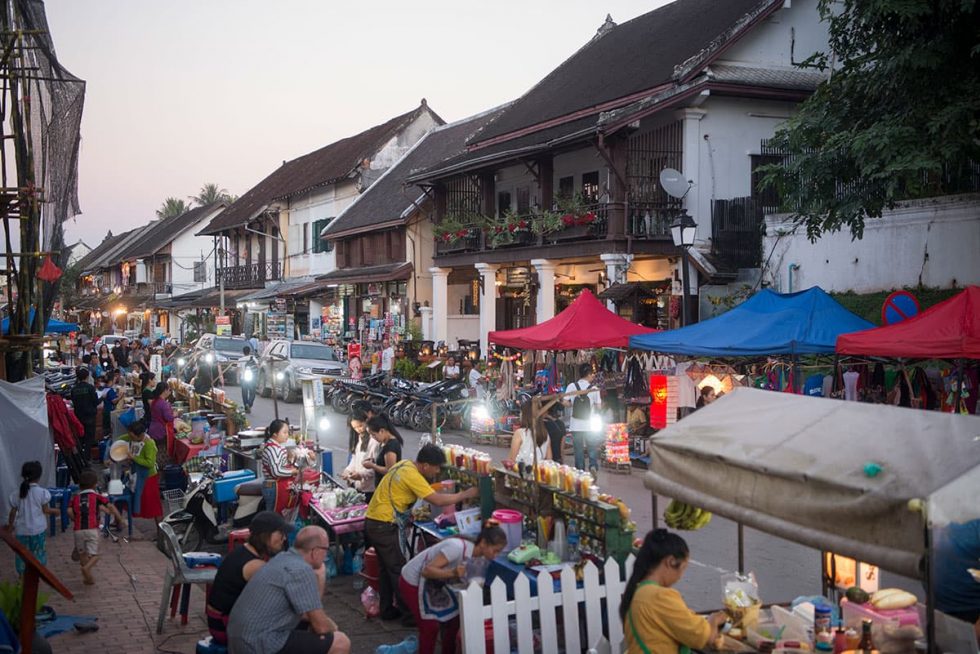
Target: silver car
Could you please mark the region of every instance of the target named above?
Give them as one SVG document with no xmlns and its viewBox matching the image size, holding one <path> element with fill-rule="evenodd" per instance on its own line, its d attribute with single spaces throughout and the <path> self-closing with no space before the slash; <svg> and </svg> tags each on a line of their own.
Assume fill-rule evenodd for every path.
<svg viewBox="0 0 980 654">
<path fill-rule="evenodd" d="M 261 358 L 256 390 L 264 397 L 270 397 L 274 386 L 277 393 L 287 402 L 297 401 L 303 395 L 300 380 L 304 378 L 342 375 L 345 369 L 344 365 L 337 357 L 333 347 L 317 343 L 300 341 L 277 340 L 270 344 Z"/>
</svg>

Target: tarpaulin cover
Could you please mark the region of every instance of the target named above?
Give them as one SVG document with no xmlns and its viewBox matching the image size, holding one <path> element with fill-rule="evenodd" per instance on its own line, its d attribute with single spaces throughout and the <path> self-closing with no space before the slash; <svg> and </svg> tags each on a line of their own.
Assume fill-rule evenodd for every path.
<svg viewBox="0 0 980 654">
<path fill-rule="evenodd" d="M 818 286 L 806 290 L 789 294 L 778 294 L 766 288 L 722 315 L 683 328 L 630 338 L 629 347 L 634 349 L 692 356 L 713 356 L 717 357 L 833 353 L 838 335 L 873 328 L 872 324 L 845 309 Z"/>
<path fill-rule="evenodd" d="M 658 330 L 639 325 L 624 319 L 609 310 L 588 290 L 583 290 L 575 301 L 562 312 L 550 319 L 534 326 L 520 329 L 489 332 L 489 341 L 495 345 L 527 350 L 572 350 L 605 347 L 626 347 L 631 336 L 652 333 Z"/>
<path fill-rule="evenodd" d="M 922 499 L 933 527 L 980 518 L 980 448 L 975 440 L 980 433 L 980 417 L 803 396 L 740 387 L 650 438 L 650 466 L 644 484 L 655 492 L 703 508 L 768 533 L 816 548 L 837 552 L 913 578 L 920 578 L 919 561 L 924 549 L 922 513 L 910 509 L 909 500 Z M 867 463 L 876 463 L 881 472 L 871 477 L 864 471 Z"/>
<path fill-rule="evenodd" d="M 952 359 L 963 358 L 980 359 L 980 286 L 970 286 L 955 296 L 935 305 L 915 316 L 899 323 L 856 333 L 843 335 L 837 338 L 837 351 L 842 354 L 933 359 Z"/>
<path fill-rule="evenodd" d="M 49 318 L 45 331 L 45 333 L 67 333 L 80 331 L 77 323 L 68 323 L 57 320 L 53 318 Z M 3 319 L 0 325 L 0 333 L 7 334 L 9 330 L 10 321 L 9 317 Z M 32 322 L 34 318 L 34 311 L 32 307 L 30 312 L 29 319 Z"/>
<path fill-rule="evenodd" d="M 46 487 L 55 486 L 55 460 L 53 442 L 49 433 L 46 397 L 43 376 L 38 376 L 16 384 L 0 380 L 0 480 L 0 515 L 5 523 L 10 509 L 9 499 L 11 494 L 18 491 L 21 480 L 21 467 L 24 462 L 34 460 L 41 461 L 43 472 L 40 484 Z"/>
</svg>

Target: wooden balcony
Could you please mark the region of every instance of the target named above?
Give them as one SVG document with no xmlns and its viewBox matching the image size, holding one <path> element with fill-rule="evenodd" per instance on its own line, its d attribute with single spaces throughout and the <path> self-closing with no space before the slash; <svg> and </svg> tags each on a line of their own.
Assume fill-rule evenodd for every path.
<svg viewBox="0 0 980 654">
<path fill-rule="evenodd" d="M 267 262 L 263 264 L 256 263 L 236 266 L 217 268 L 216 283 L 220 284 L 222 280 L 226 289 L 264 288 L 266 281 L 277 281 L 282 279 L 282 262 Z"/>
</svg>

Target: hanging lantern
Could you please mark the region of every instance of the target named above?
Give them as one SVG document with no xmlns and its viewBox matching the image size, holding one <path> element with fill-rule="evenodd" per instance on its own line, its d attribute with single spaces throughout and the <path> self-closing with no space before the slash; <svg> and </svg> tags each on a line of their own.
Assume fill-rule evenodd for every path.
<svg viewBox="0 0 980 654">
<path fill-rule="evenodd" d="M 43 281 L 50 283 L 53 283 L 61 277 L 62 271 L 51 259 L 50 255 L 47 255 L 41 267 L 37 273 L 37 277 Z"/>
<path fill-rule="evenodd" d="M 651 398 L 651 403 L 649 412 L 650 418 L 650 426 L 655 429 L 664 429 L 667 425 L 668 384 L 667 375 L 650 375 L 649 387 Z"/>
</svg>

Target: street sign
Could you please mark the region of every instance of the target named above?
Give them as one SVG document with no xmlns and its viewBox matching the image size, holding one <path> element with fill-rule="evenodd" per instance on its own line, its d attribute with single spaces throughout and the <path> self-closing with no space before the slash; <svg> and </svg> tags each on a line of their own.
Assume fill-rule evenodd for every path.
<svg viewBox="0 0 980 654">
<path fill-rule="evenodd" d="M 901 290 L 891 293 L 885 300 L 882 307 L 882 324 L 886 325 L 890 325 L 899 323 L 918 314 L 920 309 L 919 303 L 916 297 L 908 291 Z"/>
<path fill-rule="evenodd" d="M 231 324 L 231 320 L 229 316 L 217 316 L 215 319 L 215 331 L 216 335 L 224 336 L 231 335 L 232 331 Z"/>
</svg>

